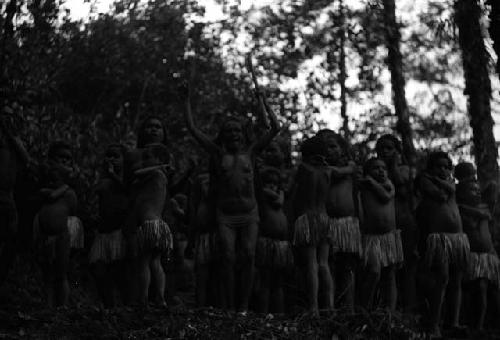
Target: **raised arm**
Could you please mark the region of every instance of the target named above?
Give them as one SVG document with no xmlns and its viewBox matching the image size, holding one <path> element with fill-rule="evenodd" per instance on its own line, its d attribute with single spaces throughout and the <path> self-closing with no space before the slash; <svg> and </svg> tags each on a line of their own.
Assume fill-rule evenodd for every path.
<svg viewBox="0 0 500 340">
<path fill-rule="evenodd" d="M 265 113 L 263 114 L 269 117 L 270 124 L 270 128 L 251 146 L 251 150 L 256 153 L 261 152 L 273 139 L 280 131 L 280 125 L 276 116 L 273 110 L 271 109 L 264 96 L 261 96 L 264 103 Z"/>
<path fill-rule="evenodd" d="M 205 134 L 196 127 L 193 120 L 191 104 L 190 95 L 190 91 L 189 86 L 186 84 L 179 89 L 179 91 L 184 100 L 185 108 L 184 114 L 187 127 L 190 132 L 200 145 L 208 152 L 212 154 L 215 154 L 219 152 L 219 147 Z"/>
</svg>

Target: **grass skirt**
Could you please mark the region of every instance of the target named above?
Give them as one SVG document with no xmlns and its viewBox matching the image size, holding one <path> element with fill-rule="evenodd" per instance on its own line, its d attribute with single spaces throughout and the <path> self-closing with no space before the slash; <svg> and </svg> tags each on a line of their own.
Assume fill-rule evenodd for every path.
<svg viewBox="0 0 500 340">
<path fill-rule="evenodd" d="M 113 262 L 125 258 L 126 248 L 125 240 L 121 230 L 116 230 L 108 233 L 99 233 L 96 237 L 91 247 L 89 254 L 89 262 L 94 263 L 100 261 L 107 263 Z"/>
<path fill-rule="evenodd" d="M 331 219 L 331 228 L 330 232 L 333 242 L 332 246 L 334 251 L 337 252 L 353 253 L 358 255 L 361 257 L 363 252 L 362 243 L 362 238 L 360 230 L 358 218 L 351 216 L 346 216 L 348 217 L 336 218 Z"/>
<path fill-rule="evenodd" d="M 205 265 L 215 260 L 217 257 L 219 247 L 218 244 L 219 240 L 216 233 L 210 232 L 206 232 L 208 233 L 203 233 L 198 235 L 196 240 L 195 249 L 195 263 L 198 265 Z"/>
<path fill-rule="evenodd" d="M 429 268 L 436 264 L 445 265 L 451 265 L 464 270 L 468 268 L 468 264 L 470 255 L 470 246 L 466 234 L 462 233 L 433 233 L 428 235 L 426 242 L 426 246 L 424 260 L 425 265 Z"/>
<path fill-rule="evenodd" d="M 302 246 L 316 246 L 321 243 L 324 242 L 332 243 L 330 232 L 330 219 L 327 214 L 321 213 L 307 213 L 297 218 L 294 225 L 293 245 Z"/>
<path fill-rule="evenodd" d="M 161 252 L 170 252 L 173 248 L 173 238 L 170 230 L 168 225 L 165 221 L 161 220 L 146 220 L 139 228 L 137 234 L 137 238 L 138 242 L 139 250 L 146 251 L 157 250 Z"/>
<path fill-rule="evenodd" d="M 388 266 L 402 263 L 404 259 L 400 230 L 395 230 L 384 234 L 367 234 L 363 235 L 364 261 L 366 266 L 370 259 L 376 258 L 380 263 L 382 268 Z"/>
<path fill-rule="evenodd" d="M 293 255 L 291 247 L 290 242 L 285 240 L 280 240 L 264 237 L 259 237 L 257 242 L 256 249 L 255 261 L 257 266 L 262 267 L 282 268 L 287 267 L 293 265 Z"/>
<path fill-rule="evenodd" d="M 69 216 L 67 221 L 68 229 L 70 237 L 70 244 L 71 248 L 79 249 L 84 248 L 84 229 L 82 224 L 80 220 L 77 216 Z"/>
<path fill-rule="evenodd" d="M 473 280 L 481 278 L 486 278 L 493 284 L 498 287 L 500 286 L 500 260 L 496 254 L 486 253 L 482 253 L 470 252 L 470 259 L 469 263 L 467 277 L 469 280 Z"/>
</svg>

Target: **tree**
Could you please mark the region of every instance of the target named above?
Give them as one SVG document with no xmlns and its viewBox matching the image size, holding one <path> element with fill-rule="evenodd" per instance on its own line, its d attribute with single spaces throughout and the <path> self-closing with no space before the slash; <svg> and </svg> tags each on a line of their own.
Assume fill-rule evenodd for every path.
<svg viewBox="0 0 500 340">
<path fill-rule="evenodd" d="M 414 160 L 416 153 L 413 138 L 413 131 L 410 122 L 410 113 L 406 99 L 405 92 L 405 80 L 403 72 L 403 64 L 402 55 L 400 49 L 400 42 L 401 38 L 398 24 L 396 18 L 396 13 L 395 0 L 383 0 L 384 12 L 384 18 L 386 41 L 388 52 L 388 56 L 387 61 L 389 69 L 391 73 L 391 80 L 395 113 L 398 119 L 396 126 L 397 131 L 401 134 L 404 153 L 410 161 Z"/>
<path fill-rule="evenodd" d="M 474 154 L 478 170 L 478 178 L 483 189 L 492 182 L 497 183 L 498 173 L 498 151 L 493 131 L 493 122 L 490 103 L 491 93 L 491 86 L 488 69 L 488 55 L 485 45 L 480 23 L 482 12 L 477 0 L 455 0 L 455 13 L 459 34 L 459 42 L 462 53 L 462 57 L 465 81 L 465 93 L 468 97 L 468 111 L 473 134 Z"/>
<path fill-rule="evenodd" d="M 487 0 L 487 2 L 490 6 L 489 19 L 490 19 L 489 34 L 493 41 L 493 47 L 497 55 L 496 72 L 500 78 L 500 2 L 495 0 Z"/>
</svg>

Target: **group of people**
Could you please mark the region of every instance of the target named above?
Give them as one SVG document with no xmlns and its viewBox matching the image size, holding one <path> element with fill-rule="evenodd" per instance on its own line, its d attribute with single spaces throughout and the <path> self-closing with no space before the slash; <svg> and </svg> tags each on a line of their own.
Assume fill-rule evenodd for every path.
<svg viewBox="0 0 500 340">
<path fill-rule="evenodd" d="M 166 140 L 167 132 L 159 117 L 148 117 L 139 128 L 136 149 L 130 150 L 119 144 L 107 145 L 99 182 L 95 189 L 98 200 L 98 231 L 90 245 L 84 246 L 85 229 L 76 214 L 79 197 L 72 186 L 73 149 L 69 144 L 60 141 L 50 144 L 46 163 L 36 165 L 6 122 L 0 125 L 0 191 L 1 281 L 5 279 L 16 231 L 17 217 L 14 195 L 16 176 L 23 165 L 36 172 L 39 178 L 41 203 L 33 222 L 36 253 L 43 272 L 49 305 L 65 305 L 69 300 L 68 270 L 73 249 L 86 247 L 99 292 L 106 307 L 114 304 L 114 289 L 118 289 L 125 303 L 145 306 L 149 303 L 165 306 L 165 286 L 173 254 L 183 254 L 187 244 L 192 250 L 195 269 L 197 305 L 236 309 L 243 316 L 251 307 L 263 312 L 285 312 L 287 273 L 294 272 L 294 284 L 302 286 L 307 306 L 312 315 L 341 306 L 351 313 L 358 304 L 368 309 L 381 305 L 393 312 L 399 303 L 406 312 L 418 312 L 427 307 L 430 332 L 439 335 L 445 305 L 450 326 L 460 327 L 463 286 L 479 297 L 472 302 L 477 308 L 475 326 L 482 329 L 486 317 L 488 294 L 496 294 L 500 280 L 500 262 L 494 248 L 490 231 L 493 204 L 480 190 L 474 166 L 469 163 L 460 163 L 454 168 L 448 153 L 437 151 L 428 153 L 425 170 L 419 173 L 405 161 L 400 141 L 391 134 L 381 136 L 376 143 L 376 156 L 359 165 L 354 161 L 348 142 L 338 133 L 324 128 L 300 143 L 301 158 L 296 167 L 287 166 L 285 151 L 275 139 L 280 131 L 280 124 L 263 96 L 257 94 L 263 114 L 252 135 L 238 117 L 229 117 L 215 139 L 196 128 L 191 111 L 189 91 L 184 91 L 186 125 L 193 137 L 207 153 L 205 165 L 182 174 L 176 173 Z M 428 301 L 425 308 L 416 301 Z"/>
</svg>

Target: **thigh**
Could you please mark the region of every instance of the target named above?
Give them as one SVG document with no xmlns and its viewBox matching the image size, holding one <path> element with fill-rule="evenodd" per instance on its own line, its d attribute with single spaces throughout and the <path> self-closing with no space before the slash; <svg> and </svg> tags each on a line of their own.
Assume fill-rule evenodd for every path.
<svg viewBox="0 0 500 340">
<path fill-rule="evenodd" d="M 329 254 L 330 250 L 330 244 L 326 243 L 321 243 L 317 248 L 317 259 L 319 264 L 324 265 L 328 265 Z"/>
<path fill-rule="evenodd" d="M 255 251 L 257 241 L 258 237 L 258 224 L 256 223 L 252 223 L 247 226 L 241 229 L 239 233 L 238 234 L 238 240 L 240 243 L 243 250 L 248 253 L 254 253 Z"/>
<path fill-rule="evenodd" d="M 65 275 L 68 271 L 69 267 L 70 249 L 70 237 L 68 232 L 65 232 L 57 236 L 56 242 L 55 261 L 54 260 L 55 268 L 55 273 L 59 275 Z"/>
<path fill-rule="evenodd" d="M 219 224 L 218 228 L 219 234 L 219 243 L 223 254 L 227 255 L 228 254 L 234 254 L 235 250 L 236 235 L 236 231 L 232 228 L 229 227 L 224 224 Z"/>
</svg>

